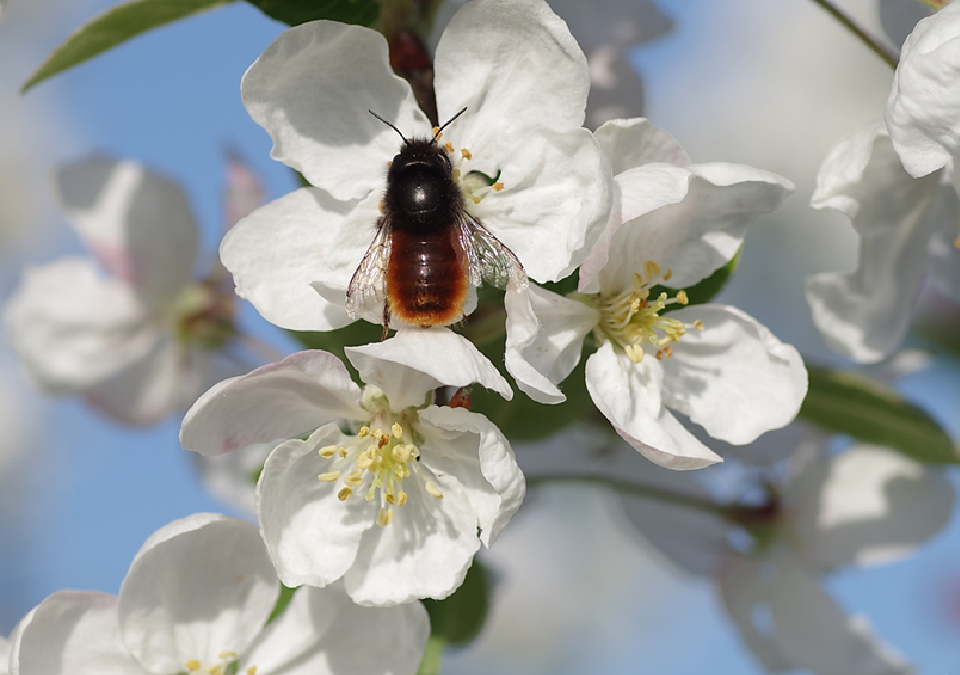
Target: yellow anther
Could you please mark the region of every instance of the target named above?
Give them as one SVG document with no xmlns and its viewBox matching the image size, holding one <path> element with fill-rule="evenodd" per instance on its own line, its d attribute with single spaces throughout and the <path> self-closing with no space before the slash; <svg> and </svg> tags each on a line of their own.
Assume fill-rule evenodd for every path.
<svg viewBox="0 0 960 675">
<path fill-rule="evenodd" d="M 401 491 L 397 496 L 397 503 L 399 506 L 403 506 L 407 501 L 407 495 L 406 493 Z"/>
<path fill-rule="evenodd" d="M 381 526 L 385 526 L 389 525 L 392 521 L 394 512 L 392 507 L 381 507 L 377 517 L 376 523 Z"/>
<path fill-rule="evenodd" d="M 347 452 L 346 448 L 341 446 L 338 450 L 338 454 L 340 458 L 344 458 L 347 456 Z"/>
<path fill-rule="evenodd" d="M 672 357 L 673 353 L 671 347 L 665 347 L 662 351 L 664 357 L 668 358 Z"/>
<path fill-rule="evenodd" d="M 498 192 L 502 191 L 505 187 L 504 183 L 498 181 L 498 182 L 493 183 L 492 188 L 494 192 Z"/>
<path fill-rule="evenodd" d="M 452 172 L 454 179 L 455 179 L 459 180 L 461 173 L 459 168 L 454 168 Z"/>
<path fill-rule="evenodd" d="M 693 327 L 697 329 L 698 330 L 703 330 L 703 323 L 704 322 L 699 319 L 697 319 L 697 320 L 693 322 Z"/>
<path fill-rule="evenodd" d="M 387 161 L 387 167 L 389 170 L 392 166 L 392 161 Z"/>
<path fill-rule="evenodd" d="M 194 672 L 200 669 L 201 665 L 200 661 L 193 659 L 186 661 L 185 665 L 186 669 L 190 672 Z"/>
<path fill-rule="evenodd" d="M 256 675 L 257 670 L 257 666 L 251 666 L 246 669 L 246 675 Z"/>
<path fill-rule="evenodd" d="M 444 143 L 444 148 L 447 152 L 451 154 L 455 151 L 454 147 L 451 142 L 448 142 Z"/>
<path fill-rule="evenodd" d="M 344 487 L 339 491 L 337 496 L 340 501 L 344 501 L 352 495 L 352 489 L 348 487 Z"/>
<path fill-rule="evenodd" d="M 643 266 L 643 273 L 647 280 L 651 280 L 660 277 L 660 267 L 657 262 L 650 260 L 652 261 L 646 261 Z"/>
<path fill-rule="evenodd" d="M 375 439 L 380 440 L 384 435 L 383 429 L 378 427 L 373 430 L 372 430 L 371 434 Z"/>
<path fill-rule="evenodd" d="M 383 210 L 384 203 L 382 199 L 378 201 L 378 212 L 383 213 L 384 209 Z"/>
<path fill-rule="evenodd" d="M 361 469 L 369 469 L 374 463 L 374 455 L 369 451 L 365 451 L 358 456 L 356 460 L 356 466 Z"/>
<path fill-rule="evenodd" d="M 461 151 L 462 157 L 467 160 L 473 159 L 472 158 L 472 153 L 467 149 L 462 147 Z"/>
<path fill-rule="evenodd" d="M 355 468 L 348 473 L 344 478 L 344 482 L 348 487 L 355 488 L 359 487 L 363 481 L 363 470 L 359 468 Z"/>
<path fill-rule="evenodd" d="M 665 274 L 663 275 L 662 280 L 665 281 L 669 281 L 672 277 L 672 269 L 668 268 Z"/>
<path fill-rule="evenodd" d="M 204 669 L 204 672 L 208 673 L 208 675 L 223 675 L 223 668 L 219 665 L 214 665 L 216 666 L 211 666 Z"/>
<path fill-rule="evenodd" d="M 387 494 L 385 498 L 385 499 L 387 503 L 392 505 L 396 503 L 396 500 L 393 494 Z"/>
<path fill-rule="evenodd" d="M 363 425 L 358 432 L 357 437 L 361 439 L 366 437 L 370 435 L 371 431 L 369 427 Z"/>
<path fill-rule="evenodd" d="M 340 477 L 341 473 L 339 470 L 327 472 L 319 474 L 318 479 L 323 482 L 334 482 Z"/>
<path fill-rule="evenodd" d="M 481 202 L 481 198 L 479 197 L 475 197 L 471 200 L 477 205 L 479 205 Z"/>
<path fill-rule="evenodd" d="M 402 439 L 403 429 L 399 423 L 394 423 L 391 429 L 394 437 L 399 440 Z"/>
<path fill-rule="evenodd" d="M 655 358 L 658 360 L 662 360 L 663 358 L 663 352 L 662 350 L 658 350 L 655 355 Z"/>
<path fill-rule="evenodd" d="M 424 486 L 425 491 L 430 495 L 438 499 L 442 499 L 443 495 L 435 483 L 431 481 L 427 481 Z"/>
<path fill-rule="evenodd" d="M 227 650 L 218 654 L 218 659 L 225 660 L 237 660 L 237 653 L 231 650 Z"/>
<path fill-rule="evenodd" d="M 329 445 L 323 447 L 319 449 L 319 455 L 324 458 L 329 458 L 333 456 L 338 450 L 338 446 L 334 445 Z"/>
<path fill-rule="evenodd" d="M 435 125 L 432 129 L 432 133 L 434 137 L 434 138 L 438 139 L 442 137 L 442 132 L 440 131 L 440 127 L 436 126 Z"/>
<path fill-rule="evenodd" d="M 679 304 L 684 305 L 689 304 L 689 298 L 687 294 L 684 290 L 680 290 L 677 294 L 676 299 Z"/>
</svg>

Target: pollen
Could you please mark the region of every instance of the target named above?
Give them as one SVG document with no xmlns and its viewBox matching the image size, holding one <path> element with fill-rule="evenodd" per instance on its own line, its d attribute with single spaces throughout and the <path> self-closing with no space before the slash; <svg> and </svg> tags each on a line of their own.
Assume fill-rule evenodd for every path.
<svg viewBox="0 0 960 675">
<path fill-rule="evenodd" d="M 462 157 L 466 160 L 471 160 L 472 158 L 472 153 L 466 148 L 461 148 L 461 153 Z"/>
<path fill-rule="evenodd" d="M 339 501 L 345 502 L 358 494 L 363 500 L 380 502 L 375 522 L 382 526 L 390 526 L 396 514 L 395 510 L 407 504 L 409 497 L 409 480 L 417 481 L 426 493 L 440 500 L 442 493 L 423 473 L 429 470 L 422 467 L 418 461 L 421 451 L 418 445 L 421 438 L 417 422 L 416 412 L 411 409 L 399 415 L 379 408 L 371 423 L 360 428 L 354 437 L 346 437 L 342 445 L 325 445 L 316 452 L 319 459 L 323 464 L 317 478 L 322 482 L 331 484 Z"/>
<path fill-rule="evenodd" d="M 504 183 L 499 181 L 496 181 L 492 186 L 493 191 L 498 193 L 498 192 L 502 191 L 505 187 Z"/>
<path fill-rule="evenodd" d="M 664 272 L 656 261 L 647 261 L 641 267 L 642 271 L 634 274 L 632 287 L 615 294 L 601 294 L 585 300 L 594 306 L 600 313 L 600 320 L 593 330 L 600 341 L 609 340 L 618 345 L 632 362 L 639 364 L 648 349 L 658 360 L 671 357 L 673 353 L 672 344 L 681 339 L 686 332 L 688 325 L 677 319 L 661 315 L 674 306 L 687 306 L 690 301 L 686 291 L 680 290 L 672 297 L 664 290 L 655 297 L 650 297 L 652 288 L 672 278 L 672 270 L 668 269 Z M 698 320 L 688 326 L 703 330 L 703 321 Z"/>
<path fill-rule="evenodd" d="M 434 138 L 437 139 L 442 138 L 443 135 L 442 132 L 438 126 L 434 126 L 432 129 L 432 133 Z"/>
<path fill-rule="evenodd" d="M 453 154 L 455 150 L 454 146 L 450 142 L 446 142 L 443 147 L 448 153 Z"/>
<path fill-rule="evenodd" d="M 186 669 L 190 672 L 194 672 L 200 669 L 201 665 L 199 661 L 194 659 L 186 661 L 185 665 Z"/>
</svg>

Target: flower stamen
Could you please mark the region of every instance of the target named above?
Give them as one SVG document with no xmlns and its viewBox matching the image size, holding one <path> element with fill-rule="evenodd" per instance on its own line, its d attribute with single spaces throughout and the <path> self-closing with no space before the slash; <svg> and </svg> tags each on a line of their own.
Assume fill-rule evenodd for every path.
<svg viewBox="0 0 960 675">
<path fill-rule="evenodd" d="M 671 344 L 681 339 L 689 326 L 676 319 L 660 315 L 673 305 L 686 306 L 690 299 L 684 290 L 679 290 L 672 299 L 666 291 L 661 291 L 657 297 L 650 298 L 651 288 L 672 278 L 672 269 L 662 270 L 657 262 L 650 260 L 642 264 L 642 272 L 634 273 L 632 287 L 619 293 L 610 295 L 599 294 L 590 301 L 600 313 L 600 319 L 594 331 L 599 341 L 610 340 L 621 347 L 632 362 L 640 363 L 645 353 L 644 345 L 648 345 L 657 359 L 670 358 L 673 353 Z M 703 330 L 703 321 L 697 320 L 691 326 Z"/>
</svg>

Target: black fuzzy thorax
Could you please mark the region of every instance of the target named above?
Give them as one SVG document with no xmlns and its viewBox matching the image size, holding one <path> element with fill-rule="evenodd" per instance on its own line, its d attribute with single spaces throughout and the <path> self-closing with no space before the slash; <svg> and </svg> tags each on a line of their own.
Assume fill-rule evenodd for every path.
<svg viewBox="0 0 960 675">
<path fill-rule="evenodd" d="M 446 151 L 434 141 L 426 139 L 413 139 L 403 145 L 399 153 L 395 156 L 388 172 L 387 189 L 384 198 L 384 215 L 389 219 L 394 230 L 403 230 L 411 234 L 434 232 L 451 226 L 463 208 L 461 192 L 453 177 L 452 166 Z"/>
</svg>

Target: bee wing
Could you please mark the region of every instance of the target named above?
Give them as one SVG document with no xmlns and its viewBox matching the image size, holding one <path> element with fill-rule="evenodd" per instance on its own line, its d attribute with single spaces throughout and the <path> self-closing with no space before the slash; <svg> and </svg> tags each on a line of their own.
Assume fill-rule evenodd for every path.
<svg viewBox="0 0 960 675">
<path fill-rule="evenodd" d="M 351 279 L 347 290 L 345 308 L 351 318 L 357 319 L 372 312 L 376 316 L 380 316 L 387 301 L 386 272 L 390 255 L 391 243 L 389 228 L 381 217 L 378 223 L 378 229 L 372 242 Z"/>
<path fill-rule="evenodd" d="M 519 289 L 526 287 L 528 279 L 521 263 L 513 252 L 483 226 L 481 222 L 464 211 L 459 223 L 459 232 L 460 242 L 469 262 L 469 270 L 470 282 L 476 287 L 483 281 L 502 289 L 509 287 Z"/>
</svg>

